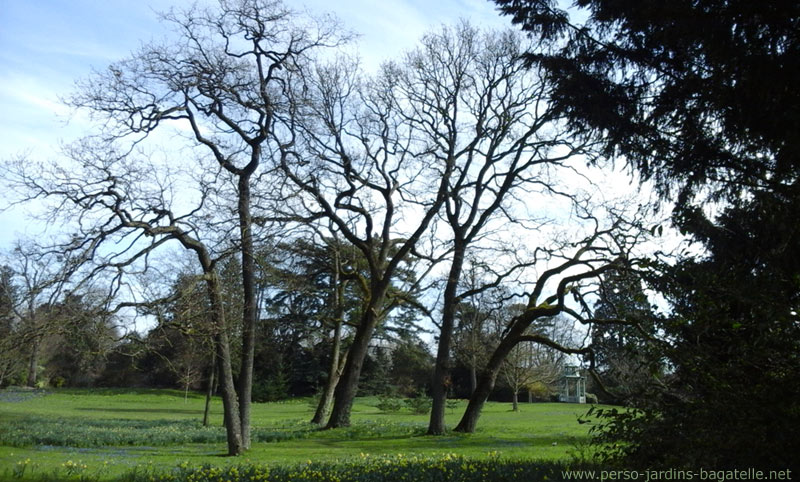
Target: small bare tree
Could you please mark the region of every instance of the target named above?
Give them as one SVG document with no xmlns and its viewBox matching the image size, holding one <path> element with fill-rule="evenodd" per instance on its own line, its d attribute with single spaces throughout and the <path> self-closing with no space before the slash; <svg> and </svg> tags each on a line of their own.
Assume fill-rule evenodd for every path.
<svg viewBox="0 0 800 482">
<path fill-rule="evenodd" d="M 485 271 L 476 260 L 472 259 L 467 263 L 462 280 L 463 288 L 476 290 L 470 298 L 462 301 L 456 308 L 456 324 L 453 342 L 453 348 L 454 356 L 469 368 L 470 381 L 469 392 L 471 396 L 477 385 L 477 372 L 485 363 L 492 348 L 490 341 L 492 335 L 491 310 L 486 291 L 476 291 L 479 286 L 486 284 L 482 278 L 483 271 Z"/>
<path fill-rule="evenodd" d="M 562 375 L 566 356 L 563 352 L 543 344 L 532 342 L 518 344 L 513 348 L 504 361 L 500 371 L 500 375 L 505 383 L 512 391 L 512 411 L 519 411 L 519 393 L 523 390 L 527 390 L 530 398 L 532 387 L 543 387 L 550 393 Z M 576 343 L 573 337 L 573 327 L 574 321 L 562 316 L 539 319 L 534 322 L 525 334 L 544 337 L 562 346 L 572 346 Z M 525 309 L 524 305 L 514 305 L 518 313 L 511 313 L 512 317 L 521 314 L 521 310 Z M 505 323 L 501 323 L 501 327 L 505 328 Z"/>
</svg>

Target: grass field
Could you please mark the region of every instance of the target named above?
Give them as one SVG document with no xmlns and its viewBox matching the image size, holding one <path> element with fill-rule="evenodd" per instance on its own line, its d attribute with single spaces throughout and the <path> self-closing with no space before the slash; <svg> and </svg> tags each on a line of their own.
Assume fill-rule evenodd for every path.
<svg viewBox="0 0 800 482">
<path fill-rule="evenodd" d="M 226 458 L 220 401 L 214 400 L 211 427 L 202 427 L 203 396 L 190 393 L 187 400 L 182 392 L 163 390 L 55 390 L 46 392 L 0 392 L 0 476 L 5 480 L 43 480 L 52 473 L 55 480 L 114 480 L 133 471 L 151 474 L 173 470 L 177 467 L 242 467 L 254 464 L 272 467 L 366 461 L 385 463 L 398 457 L 436 459 L 456 457 L 467 461 L 520 460 L 563 461 L 586 440 L 588 428 L 576 420 L 589 409 L 587 405 L 555 404 L 521 404 L 521 412 L 512 412 L 509 404 L 487 403 L 475 434 L 452 434 L 441 437 L 426 436 L 427 416 L 404 411 L 386 414 L 375 407 L 377 399 L 359 398 L 353 408 L 352 427 L 333 430 L 320 430 L 308 423 L 313 411 L 308 399 L 277 403 L 255 404 L 252 412 L 253 447 L 244 457 Z M 448 424 L 455 424 L 465 408 L 463 402 L 448 411 Z"/>
</svg>

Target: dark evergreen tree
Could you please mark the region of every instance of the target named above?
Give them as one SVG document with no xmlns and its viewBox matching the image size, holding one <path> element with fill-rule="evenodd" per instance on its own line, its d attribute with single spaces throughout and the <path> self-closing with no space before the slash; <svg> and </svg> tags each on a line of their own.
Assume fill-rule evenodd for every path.
<svg viewBox="0 0 800 482">
<path fill-rule="evenodd" d="M 706 246 L 707 254 L 693 258 L 684 258 L 674 266 L 664 265 L 656 287 L 668 297 L 674 314 L 658 326 L 664 343 L 659 354 L 665 358 L 670 371 L 663 381 L 630 401 L 639 411 L 606 413 L 606 431 L 598 431 L 599 441 L 607 443 L 607 455 L 630 466 L 755 468 L 772 469 L 792 467 L 800 450 L 796 431 L 800 424 L 800 388 L 794 379 L 800 371 L 800 255 L 800 229 L 794 221 L 794 206 L 780 195 L 762 193 L 741 207 L 729 208 L 711 224 L 702 214 L 683 218 L 683 226 Z"/>
<path fill-rule="evenodd" d="M 388 346 L 371 346 L 369 352 L 365 359 L 358 391 L 360 396 L 379 395 L 387 395 L 392 394 L 394 388 L 392 384 L 394 377 L 391 371 L 391 355 Z"/>
<path fill-rule="evenodd" d="M 542 50 L 528 53 L 529 63 L 544 66 L 556 88 L 552 100 L 571 120 L 571 126 L 578 132 L 605 145 L 605 155 L 623 155 L 647 178 L 654 178 L 665 193 L 677 184 L 687 198 L 698 188 L 713 184 L 732 195 L 744 189 L 777 189 L 794 184 L 800 161 L 800 118 L 800 64 L 796 60 L 800 54 L 800 3 L 792 0 L 701 0 L 697 1 L 625 0 L 574 0 L 577 14 L 558 9 L 556 0 L 495 0 L 503 12 L 528 32 L 549 41 Z"/>
<path fill-rule="evenodd" d="M 102 387 L 144 387 L 148 385 L 146 372 L 140 369 L 140 359 L 144 356 L 145 339 L 135 331 L 125 337 L 121 342 L 114 346 L 113 350 L 107 355 L 104 369 L 96 381 L 96 385 Z"/>
<path fill-rule="evenodd" d="M 111 315 L 103 310 L 96 307 L 87 296 L 70 293 L 61 301 L 47 309 L 44 315 L 53 320 L 59 326 L 59 330 L 53 336 L 45 365 L 45 374 L 51 385 L 77 387 L 93 386 L 104 370 L 107 356 L 114 344 L 118 335 Z"/>
<path fill-rule="evenodd" d="M 433 375 L 434 359 L 430 351 L 423 340 L 413 334 L 403 334 L 395 343 L 391 352 L 391 360 L 390 371 L 393 384 L 397 393 L 406 397 L 410 397 L 427 394 L 430 390 L 431 379 Z"/>
<path fill-rule="evenodd" d="M 789 380 L 798 370 L 797 296 L 800 291 L 795 211 L 800 199 L 800 138 L 797 134 L 800 123 L 800 68 L 800 3 L 788 0 L 709 0 L 666 2 L 651 0 L 575 0 L 580 16 L 558 9 L 554 0 L 495 0 L 523 29 L 546 40 L 541 51 L 528 53 L 529 64 L 543 67 L 555 86 L 554 99 L 576 133 L 603 144 L 605 156 L 621 155 L 647 179 L 654 179 L 662 195 L 676 202 L 674 225 L 701 243 L 707 252 L 697 258 L 685 255 L 662 266 L 654 285 L 671 301 L 673 316 L 659 325 L 669 376 L 657 387 L 632 402 L 643 411 L 617 412 L 600 437 L 611 449 L 610 456 L 643 466 L 790 467 L 799 450 L 793 434 L 798 426 L 797 385 Z M 705 210 L 708 196 L 719 205 Z"/>
<path fill-rule="evenodd" d="M 13 271 L 10 267 L 3 265 L 0 269 L 0 388 L 10 382 L 17 382 L 22 370 L 22 356 L 19 351 L 20 341 L 18 337 L 17 322 L 15 318 L 14 307 L 18 302 L 18 287 L 14 284 Z"/>
<path fill-rule="evenodd" d="M 656 382 L 663 373 L 663 366 L 657 351 L 656 333 L 658 328 L 656 316 L 653 312 L 643 288 L 643 282 L 638 273 L 613 271 L 604 276 L 600 285 L 598 301 L 595 305 L 595 317 L 602 320 L 617 320 L 621 323 L 594 323 L 591 328 L 591 345 L 594 361 L 594 369 L 598 378 L 599 398 L 605 402 L 624 403 L 631 397 L 641 393 L 649 385 Z"/>
</svg>

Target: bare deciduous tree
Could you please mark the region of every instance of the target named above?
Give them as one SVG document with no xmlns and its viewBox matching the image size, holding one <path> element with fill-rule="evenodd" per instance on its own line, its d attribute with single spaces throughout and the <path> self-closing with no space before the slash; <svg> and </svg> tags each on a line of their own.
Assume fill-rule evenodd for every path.
<svg viewBox="0 0 800 482">
<path fill-rule="evenodd" d="M 344 40 L 337 23 L 330 17 L 316 19 L 301 17 L 277 0 L 235 0 L 219 2 L 218 7 L 207 9 L 196 6 L 181 12 L 172 11 L 164 17 L 176 30 L 176 38 L 168 44 L 148 44 L 128 59 L 117 63 L 81 84 L 79 92 L 71 99 L 74 105 L 86 108 L 107 121 L 107 134 L 114 138 L 133 137 L 138 140 L 177 124 L 189 130 L 187 141 L 213 159 L 230 176 L 235 187 L 235 212 L 238 219 L 237 233 L 244 300 L 242 319 L 242 359 L 238 383 L 239 413 L 243 450 L 250 447 L 250 415 L 257 303 L 255 284 L 255 265 L 252 193 L 254 183 L 272 167 L 270 161 L 278 146 L 289 141 L 283 119 L 291 99 L 287 94 L 292 77 L 301 74 L 313 53 L 320 48 L 338 45 Z"/>
<path fill-rule="evenodd" d="M 206 209 L 215 187 L 216 172 L 205 172 L 205 177 L 198 178 L 194 190 L 185 189 L 178 195 L 168 187 L 174 179 L 166 172 L 147 160 L 130 153 L 119 153 L 113 144 L 93 139 L 85 139 L 67 148 L 68 159 L 61 164 L 39 164 L 26 159 L 20 159 L 5 166 L 4 178 L 24 201 L 39 199 L 49 203 L 49 217 L 71 223 L 74 232 L 67 241 L 53 246 L 51 250 L 81 260 L 90 265 L 81 276 L 85 280 L 102 278 L 106 287 L 105 298 L 113 305 L 108 309 L 113 312 L 129 308 L 151 307 L 176 298 L 172 295 L 156 300 L 141 300 L 136 282 L 136 276 L 151 269 L 151 260 L 158 251 L 177 244 L 195 256 L 205 282 L 212 320 L 216 348 L 221 365 L 221 384 L 229 451 L 232 455 L 240 453 L 243 449 L 237 399 L 234 387 L 229 342 L 217 265 L 224 254 L 213 235 L 217 232 L 208 224 L 216 225 L 213 214 Z"/>
<path fill-rule="evenodd" d="M 523 205 L 541 193 L 554 196 L 567 196 L 558 190 L 559 176 L 557 169 L 572 172 L 566 162 L 588 150 L 585 145 L 573 142 L 548 102 L 548 85 L 535 72 L 526 68 L 519 58 L 524 48 L 520 37 L 511 31 L 483 32 L 463 21 L 456 26 L 423 36 L 420 47 L 407 55 L 403 62 L 393 67 L 403 94 L 399 109 L 402 121 L 414 127 L 420 140 L 426 144 L 433 159 L 452 164 L 453 173 L 444 179 L 447 189 L 442 218 L 452 233 L 450 263 L 442 297 L 442 311 L 435 371 L 432 387 L 433 403 L 428 434 L 445 433 L 445 405 L 456 310 L 460 303 L 474 292 L 459 289 L 466 257 L 475 244 L 504 245 L 499 236 L 490 237 L 490 233 L 502 223 L 519 223 L 519 229 L 525 229 L 529 219 L 521 219 L 512 204 Z M 520 269 L 520 264 L 497 276 L 495 284 Z M 527 199 L 523 203 L 515 196 L 524 195 Z"/>
<path fill-rule="evenodd" d="M 601 227 L 599 219 L 588 214 L 582 214 L 592 229 L 586 237 L 577 241 L 564 243 L 560 248 L 538 248 L 535 255 L 549 266 L 538 275 L 530 292 L 525 293 L 525 305 L 521 312 L 508 320 L 499 343 L 482 371 L 477 388 L 470 399 L 467 408 L 455 430 L 470 433 L 474 431 L 483 406 L 494 387 L 498 375 L 511 351 L 520 344 L 529 342 L 543 345 L 567 354 L 583 355 L 589 358 L 591 367 L 591 349 L 586 346 L 565 346 L 543 334 L 530 331 L 531 326 L 538 320 L 564 314 L 583 324 L 600 323 L 620 323 L 621 320 L 594 319 L 585 298 L 595 291 L 600 277 L 606 272 L 616 269 L 626 269 L 636 263 L 632 251 L 639 241 L 643 231 L 637 222 L 630 222 L 618 217 L 607 227 Z"/>
<path fill-rule="evenodd" d="M 344 238 L 361 253 L 367 269 L 355 276 L 365 293 L 362 319 L 357 324 L 341 377 L 335 391 L 334 403 L 327 427 L 332 428 L 348 425 L 360 374 L 370 341 L 377 326 L 395 306 L 410 299 L 390 290 L 391 285 L 403 264 L 410 262 L 412 257 L 421 259 L 417 250 L 420 240 L 429 235 L 428 229 L 445 200 L 446 181 L 452 173 L 452 162 L 436 158 L 418 137 L 418 126 L 405 122 L 399 106 L 412 101 L 402 89 L 402 80 L 390 66 L 372 81 L 359 78 L 357 66 L 343 58 L 319 67 L 314 76 L 307 77 L 296 93 L 298 97 L 295 123 L 303 128 L 294 145 L 285 147 L 282 152 L 282 169 L 295 188 L 301 191 L 295 202 L 305 218 L 326 218 Z M 415 280 L 400 280 L 416 285 L 423 276 Z"/>
<path fill-rule="evenodd" d="M 17 319 L 17 340 L 27 353 L 27 371 L 26 384 L 31 387 L 37 386 L 42 345 L 46 338 L 56 333 L 66 325 L 68 320 L 53 316 L 52 308 L 73 290 L 81 289 L 81 283 L 76 275 L 83 266 L 85 259 L 72 253 L 49 248 L 32 241 L 18 241 L 8 256 L 11 277 L 17 280 L 17 289 L 16 296 L 12 297 L 6 294 L 9 300 L 10 315 Z"/>
</svg>

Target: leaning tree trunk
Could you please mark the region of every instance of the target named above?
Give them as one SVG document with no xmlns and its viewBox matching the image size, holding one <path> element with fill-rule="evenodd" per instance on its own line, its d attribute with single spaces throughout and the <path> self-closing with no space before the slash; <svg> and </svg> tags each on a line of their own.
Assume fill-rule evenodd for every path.
<svg viewBox="0 0 800 482">
<path fill-rule="evenodd" d="M 334 394 L 334 404 L 326 428 L 333 428 L 346 427 L 350 425 L 350 415 L 354 399 L 357 392 L 359 379 L 364 360 L 368 350 L 368 346 L 377 321 L 377 316 L 370 310 L 356 332 L 346 360 L 344 369 L 341 377 L 337 384 Z"/>
<path fill-rule="evenodd" d="M 332 350 L 332 358 L 329 370 L 329 375 L 315 413 L 311 423 L 321 425 L 329 411 L 334 398 L 334 391 L 338 383 L 344 368 L 343 360 L 347 359 L 340 356 L 341 346 L 341 332 L 342 324 L 339 320 L 336 325 Z"/>
<path fill-rule="evenodd" d="M 442 316 L 442 320 L 432 386 L 432 405 L 428 431 L 428 435 L 441 435 L 446 432 L 445 421 L 445 414 L 448 380 L 449 376 L 451 343 L 454 329 L 456 305 L 458 301 L 456 293 L 462 269 L 465 249 L 463 245 L 456 244 L 450 271 L 444 293 L 444 302 Z"/>
<path fill-rule="evenodd" d="M 228 450 L 228 455 L 234 456 L 242 454 L 244 450 L 242 439 L 242 433 L 238 408 L 238 404 L 232 372 L 230 347 L 227 332 L 223 331 L 217 335 L 217 348 L 221 363 L 221 374 L 220 387 L 223 403 L 224 423 L 226 431 Z"/>
<path fill-rule="evenodd" d="M 337 245 L 334 249 L 334 263 L 332 277 L 334 308 L 334 316 L 335 324 L 330 366 L 327 380 L 315 413 L 310 423 L 318 425 L 322 424 L 329 411 L 333 400 L 334 392 L 340 378 L 344 366 L 340 359 L 341 345 L 341 339 L 344 311 L 344 283 L 340 281 L 341 264 Z"/>
<path fill-rule="evenodd" d="M 220 388 L 222 397 L 224 418 L 229 456 L 239 455 L 244 451 L 240 421 L 239 408 L 233 377 L 230 346 L 219 287 L 219 283 L 215 273 L 206 273 L 207 279 L 207 289 L 215 322 L 215 342 L 220 368 Z"/>
<path fill-rule="evenodd" d="M 369 343 L 379 320 L 378 309 L 383 303 L 388 283 L 384 282 L 372 288 L 371 301 L 364 314 L 357 328 L 347 356 L 343 372 L 334 392 L 334 404 L 326 428 L 333 428 L 346 427 L 350 425 L 350 416 L 353 402 L 357 392 L 359 379 L 364 360 L 367 354 Z"/>
<path fill-rule="evenodd" d="M 492 355 L 484 371 L 479 379 L 478 384 L 469 401 L 461 420 L 454 430 L 458 432 L 473 433 L 476 427 L 482 409 L 486 401 L 494 388 L 497 376 L 502 366 L 504 360 L 517 343 L 517 336 L 513 331 L 503 339 Z"/>
</svg>

